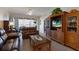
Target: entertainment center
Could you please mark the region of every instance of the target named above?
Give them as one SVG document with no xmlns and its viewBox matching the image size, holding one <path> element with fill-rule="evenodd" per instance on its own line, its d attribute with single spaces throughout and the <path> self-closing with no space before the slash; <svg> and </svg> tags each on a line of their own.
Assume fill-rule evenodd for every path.
<svg viewBox="0 0 79 59">
<path fill-rule="evenodd" d="M 49 16 L 48 19 L 45 19 L 49 21 L 49 24 L 45 24 L 43 25 L 48 26 L 50 26 L 45 28 L 45 29 L 49 29 L 49 30 L 45 32 L 47 32 L 47 36 L 48 36 L 53 40 L 59 43 L 67 46 L 72 48 L 76 50 L 79 50 L 79 11 L 75 10 L 71 10 L 70 12 L 62 12 L 58 14 L 52 15 Z M 49 33 L 48 34 L 48 32 L 49 32 Z"/>
</svg>

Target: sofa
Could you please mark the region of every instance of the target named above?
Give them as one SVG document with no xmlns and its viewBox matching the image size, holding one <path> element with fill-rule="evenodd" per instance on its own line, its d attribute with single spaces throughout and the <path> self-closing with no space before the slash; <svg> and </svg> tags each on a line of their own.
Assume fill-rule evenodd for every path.
<svg viewBox="0 0 79 59">
<path fill-rule="evenodd" d="M 24 27 L 26 28 L 22 28 L 23 39 L 28 39 L 30 35 L 34 35 L 39 34 L 39 33 L 36 28 L 37 27 Z"/>
<path fill-rule="evenodd" d="M 22 36 L 21 32 L 15 32 L 17 33 L 17 37 L 15 39 L 13 38 L 8 39 L 8 36 L 4 29 L 0 29 L 0 50 L 3 51 L 20 51 L 22 48 L 22 43 L 23 42 L 22 39 L 23 41 Z"/>
</svg>

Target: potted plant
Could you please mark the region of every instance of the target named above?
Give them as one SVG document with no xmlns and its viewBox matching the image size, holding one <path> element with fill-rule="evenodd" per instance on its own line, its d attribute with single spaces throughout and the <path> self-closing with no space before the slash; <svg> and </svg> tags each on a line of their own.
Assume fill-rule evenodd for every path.
<svg viewBox="0 0 79 59">
<path fill-rule="evenodd" d="M 52 15 L 58 14 L 62 12 L 61 8 L 56 8 L 52 11 Z"/>
</svg>

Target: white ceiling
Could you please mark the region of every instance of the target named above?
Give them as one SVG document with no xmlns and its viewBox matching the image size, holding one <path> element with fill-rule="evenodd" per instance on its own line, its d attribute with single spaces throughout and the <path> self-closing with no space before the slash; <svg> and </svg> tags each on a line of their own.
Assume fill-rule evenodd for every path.
<svg viewBox="0 0 79 59">
<path fill-rule="evenodd" d="M 18 14 L 23 15 L 27 15 L 28 10 L 31 9 L 33 13 L 32 15 L 35 16 L 42 16 L 50 13 L 51 7 L 0 7 L 0 10 L 4 10 L 12 14 L 16 14 L 17 15 Z"/>
<path fill-rule="evenodd" d="M 50 12 L 56 7 L 0 7 L 0 10 L 3 10 L 9 12 L 11 14 L 18 15 L 22 16 L 20 15 L 24 16 L 22 15 L 27 16 L 27 13 L 29 9 L 31 9 L 33 13 L 32 12 L 32 16 L 46 16 L 52 13 Z M 71 9 L 78 9 L 79 11 L 79 8 L 75 7 L 62 7 L 60 8 L 64 11 L 69 11 Z"/>
</svg>

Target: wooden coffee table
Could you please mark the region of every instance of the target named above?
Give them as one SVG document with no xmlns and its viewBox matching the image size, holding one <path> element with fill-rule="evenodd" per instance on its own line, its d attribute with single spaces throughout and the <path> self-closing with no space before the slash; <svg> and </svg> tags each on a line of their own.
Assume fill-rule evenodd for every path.
<svg viewBox="0 0 79 59">
<path fill-rule="evenodd" d="M 51 49 L 51 41 L 39 35 L 31 35 L 30 38 L 30 43 L 34 51 L 50 51 Z"/>
</svg>

